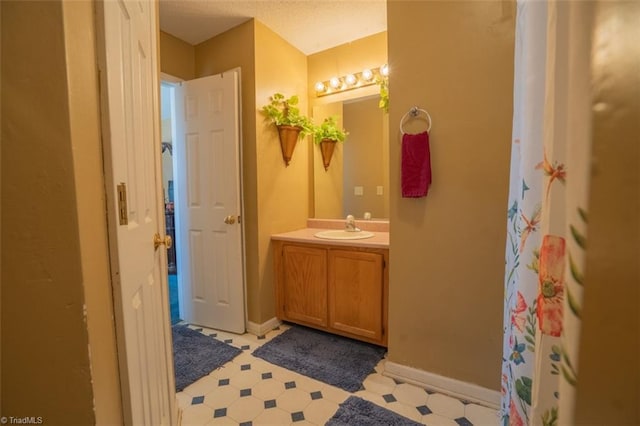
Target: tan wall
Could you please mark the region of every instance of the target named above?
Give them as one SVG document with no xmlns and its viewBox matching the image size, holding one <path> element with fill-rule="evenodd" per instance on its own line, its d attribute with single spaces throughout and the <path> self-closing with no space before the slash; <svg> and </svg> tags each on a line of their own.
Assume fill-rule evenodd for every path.
<svg viewBox="0 0 640 426">
<path fill-rule="evenodd" d="M 159 47 L 160 53 L 160 57 L 161 71 L 168 74 L 185 80 L 189 80 L 195 78 L 195 47 L 167 33 L 160 31 L 160 43 Z"/>
<path fill-rule="evenodd" d="M 96 213 L 104 211 L 105 203 L 104 179 L 102 164 L 101 125 L 98 75 L 96 71 L 95 26 L 85 24 L 93 21 L 95 15 L 93 2 L 63 2 L 65 26 L 65 37 L 67 44 L 67 79 L 69 94 L 69 117 L 75 179 L 75 191 L 81 259 L 82 277 L 84 288 L 94 400 L 95 417 L 98 424 L 116 424 L 122 421 L 122 413 L 116 339 L 113 318 L 112 290 L 110 281 L 106 215 Z"/>
<path fill-rule="evenodd" d="M 255 86 L 255 61 L 254 56 L 255 20 L 250 20 L 218 36 L 208 40 L 196 46 L 196 77 L 202 77 L 219 73 L 237 67 L 241 67 L 242 115 L 242 174 L 245 241 L 247 297 L 247 312 L 249 320 L 258 322 L 256 318 L 260 316 L 260 298 L 257 296 L 260 278 L 258 263 L 258 227 L 256 161 L 256 124 L 255 107 L 256 103 Z"/>
<path fill-rule="evenodd" d="M 410 2 L 394 1 L 387 4 L 390 74 L 390 183 L 391 225 L 389 327 L 389 359 L 394 362 L 495 390 L 499 390 L 502 333 L 504 258 L 511 130 L 515 15 L 515 2 Z M 398 124 L 402 116 L 415 104 L 428 110 L 434 120 L 430 136 L 433 183 L 427 197 L 419 199 L 400 198 L 400 149 Z M 405 131 L 424 130 L 424 124 L 414 126 L 415 122 L 405 125 Z"/>
<path fill-rule="evenodd" d="M 310 174 L 309 165 L 310 137 L 298 141 L 289 166 L 285 166 L 282 156 L 278 135 L 275 127 L 267 122 L 258 110 L 254 109 L 256 128 L 256 153 L 258 210 L 258 243 L 259 277 L 258 288 L 251 288 L 254 299 L 248 298 L 253 308 L 250 312 L 252 321 L 263 323 L 275 316 L 275 306 L 272 251 L 270 241 L 271 234 L 298 229 L 305 226 L 308 215 L 309 183 Z M 256 21 L 255 30 L 255 88 L 256 98 L 255 107 L 259 108 L 268 103 L 271 95 L 278 92 L 288 96 L 299 94 L 301 111 L 308 111 L 308 102 L 306 94 L 307 82 L 307 57 L 261 23 Z"/>
<path fill-rule="evenodd" d="M 253 96 L 254 81 L 253 76 L 255 72 L 254 46 L 255 20 L 250 20 L 195 46 L 195 78 L 213 75 L 237 67 L 241 67 L 243 76 L 242 83 L 242 90 L 249 92 L 242 95 Z"/>
<path fill-rule="evenodd" d="M 640 363 L 638 359 L 640 330 L 639 306 L 640 260 L 640 184 L 639 180 L 640 154 L 638 139 L 640 132 L 640 51 L 637 41 L 640 36 L 640 3 L 599 2 L 596 14 L 593 39 L 594 55 L 592 80 L 594 89 L 593 142 L 593 170 L 591 178 L 588 235 L 578 379 L 575 415 L 576 424 L 640 425 Z"/>
<path fill-rule="evenodd" d="M 93 162 L 95 149 L 71 141 L 73 137 L 88 136 L 87 145 L 96 141 L 95 109 L 86 117 L 90 122 L 80 126 L 80 108 L 87 104 L 95 108 L 96 93 L 68 95 L 67 80 L 73 89 L 88 83 L 89 90 L 95 90 L 95 67 L 88 81 L 82 81 L 77 74 L 67 73 L 64 49 L 69 49 L 70 63 L 85 56 L 71 50 L 75 44 L 65 46 L 62 1 L 42 2 L 2 2 L 2 160 L 2 195 L 4 207 L 2 213 L 2 403 L 4 416 L 42 416 L 47 424 L 92 424 L 97 420 L 93 410 L 94 396 L 88 347 L 91 342 L 84 320 L 84 304 L 95 301 L 104 284 L 104 278 L 98 269 L 95 275 L 83 275 L 83 268 L 93 260 L 103 266 L 105 247 L 89 244 L 94 251 L 85 258 L 81 253 L 87 242 L 79 237 L 86 223 L 86 209 L 97 200 L 83 197 L 90 183 L 76 185 L 74 156 L 76 147 Z M 101 328 L 98 310 L 90 326 Z M 96 278 L 96 282 L 87 285 L 86 299 L 82 280 Z M 84 8 L 80 16 L 93 22 L 91 14 Z M 98 233 L 104 230 L 104 223 L 98 223 Z M 77 16 L 65 15 L 76 24 Z"/>
<path fill-rule="evenodd" d="M 255 69 L 254 47 L 255 22 L 251 20 L 196 46 L 196 78 L 216 74 L 237 67 L 241 67 L 242 127 L 242 157 L 243 201 L 244 209 L 243 214 L 246 261 L 247 305 L 249 320 L 257 322 L 261 304 L 259 295 L 258 232 L 256 151 L 255 80 L 254 81 Z"/>
</svg>

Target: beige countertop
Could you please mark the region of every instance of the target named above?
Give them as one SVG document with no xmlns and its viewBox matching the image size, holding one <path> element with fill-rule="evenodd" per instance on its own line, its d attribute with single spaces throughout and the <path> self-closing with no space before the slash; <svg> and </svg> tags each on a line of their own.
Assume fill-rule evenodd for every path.
<svg viewBox="0 0 640 426">
<path fill-rule="evenodd" d="M 374 236 L 369 238 L 362 239 L 342 240 L 324 239 L 313 236 L 315 233 L 324 231 L 328 228 L 304 228 L 298 230 L 271 235 L 271 239 L 277 240 L 297 242 L 317 244 L 339 246 L 359 247 L 380 248 L 389 249 L 389 232 L 373 232 Z"/>
</svg>

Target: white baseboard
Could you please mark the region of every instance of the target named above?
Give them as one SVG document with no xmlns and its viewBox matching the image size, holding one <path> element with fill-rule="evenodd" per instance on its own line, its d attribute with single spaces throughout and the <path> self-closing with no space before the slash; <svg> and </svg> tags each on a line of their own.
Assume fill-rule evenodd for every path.
<svg viewBox="0 0 640 426">
<path fill-rule="evenodd" d="M 261 336 L 272 330 L 277 326 L 281 325 L 281 321 L 278 318 L 274 317 L 269 320 L 261 324 L 255 323 L 247 320 L 246 328 L 248 332 L 257 336 Z"/>
<path fill-rule="evenodd" d="M 387 360 L 385 363 L 383 375 L 441 393 L 450 395 L 457 398 L 466 400 L 495 409 L 499 409 L 501 397 L 500 392 L 488 389 L 474 384 L 461 381 L 425 371 L 395 363 Z"/>
</svg>

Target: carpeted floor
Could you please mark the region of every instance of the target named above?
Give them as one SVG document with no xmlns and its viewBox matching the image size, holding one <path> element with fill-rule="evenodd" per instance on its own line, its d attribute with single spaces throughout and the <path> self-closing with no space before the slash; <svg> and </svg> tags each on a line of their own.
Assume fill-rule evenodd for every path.
<svg viewBox="0 0 640 426">
<path fill-rule="evenodd" d="M 217 340 L 213 337 L 207 336 L 184 325 L 174 325 L 172 328 L 173 342 L 174 364 L 176 379 L 176 392 L 182 391 L 185 387 L 215 370 L 231 360 L 236 356 L 242 352 L 242 350 Z"/>
<path fill-rule="evenodd" d="M 383 357 L 386 352 L 386 348 L 309 328 L 295 325 L 286 331 L 254 351 L 253 355 L 290 370 L 338 387 L 350 392 L 358 391 L 362 387 L 362 383 L 367 376 L 374 371 L 374 367 Z"/>
<path fill-rule="evenodd" d="M 168 277 L 170 306 L 171 320 L 172 325 L 177 323 L 180 321 L 179 310 L 179 298 L 177 284 L 177 274 L 169 274 Z"/>
<path fill-rule="evenodd" d="M 331 419 L 324 426 L 343 426 L 366 425 L 407 426 L 422 425 L 414 421 L 375 404 L 358 397 L 350 396 L 347 400 L 340 404 L 339 408 Z"/>
</svg>

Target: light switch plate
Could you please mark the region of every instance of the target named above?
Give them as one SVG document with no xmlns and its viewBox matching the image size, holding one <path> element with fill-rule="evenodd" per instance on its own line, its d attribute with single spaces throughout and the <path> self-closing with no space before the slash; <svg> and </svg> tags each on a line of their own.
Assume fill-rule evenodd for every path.
<svg viewBox="0 0 640 426">
<path fill-rule="evenodd" d="M 362 196 L 363 194 L 363 187 L 361 186 L 355 186 L 354 189 L 354 195 L 358 196 Z"/>
<path fill-rule="evenodd" d="M 377 186 L 376 190 L 376 194 L 379 195 L 383 195 L 383 186 Z"/>
</svg>

